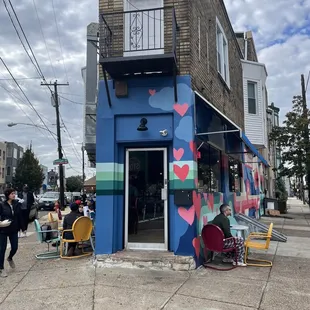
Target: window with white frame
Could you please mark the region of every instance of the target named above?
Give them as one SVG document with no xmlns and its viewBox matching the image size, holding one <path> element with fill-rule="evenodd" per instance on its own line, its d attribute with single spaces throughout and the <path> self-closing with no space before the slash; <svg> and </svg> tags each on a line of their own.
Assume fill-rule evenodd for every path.
<svg viewBox="0 0 310 310">
<path fill-rule="evenodd" d="M 217 69 L 228 86 L 229 86 L 229 72 L 228 53 L 228 41 L 226 37 L 222 27 L 217 18 L 216 20 L 216 33 L 217 53 Z"/>
<path fill-rule="evenodd" d="M 257 114 L 257 83 L 249 81 L 248 81 L 247 85 L 248 97 L 248 113 L 251 114 Z"/>
</svg>

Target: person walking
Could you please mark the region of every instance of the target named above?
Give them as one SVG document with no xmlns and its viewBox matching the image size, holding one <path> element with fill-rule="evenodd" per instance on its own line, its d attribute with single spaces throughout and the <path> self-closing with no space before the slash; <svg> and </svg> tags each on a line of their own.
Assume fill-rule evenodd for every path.
<svg viewBox="0 0 310 310">
<path fill-rule="evenodd" d="M 5 201 L 0 204 L 0 277 L 7 277 L 7 274 L 4 268 L 5 254 L 7 246 L 7 238 L 9 238 L 11 246 L 11 249 L 7 260 L 11 268 L 15 268 L 15 264 L 13 258 L 16 253 L 18 249 L 18 233 L 20 229 L 25 230 L 24 223 L 21 210 L 21 205 L 15 198 L 15 190 L 11 188 L 5 190 Z"/>
<path fill-rule="evenodd" d="M 25 185 L 22 192 L 19 194 L 19 198 L 23 200 L 21 207 L 21 210 L 24 223 L 23 222 L 24 231 L 22 231 L 23 235 L 20 237 L 25 237 L 27 236 L 27 232 L 29 220 L 29 216 L 31 208 L 35 201 L 34 202 L 34 197 L 33 193 L 29 191 L 29 189 L 27 185 Z"/>
</svg>

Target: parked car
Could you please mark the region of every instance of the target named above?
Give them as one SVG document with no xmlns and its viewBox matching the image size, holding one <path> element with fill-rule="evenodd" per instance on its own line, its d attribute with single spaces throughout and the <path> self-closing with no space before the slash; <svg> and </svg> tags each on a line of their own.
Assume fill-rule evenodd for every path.
<svg viewBox="0 0 310 310">
<path fill-rule="evenodd" d="M 60 199 L 59 195 L 60 196 L 59 192 L 47 192 L 43 194 L 43 195 L 39 200 L 38 204 L 38 208 L 41 210 L 52 211 L 54 210 L 55 202 Z"/>
<path fill-rule="evenodd" d="M 29 222 L 33 222 L 34 220 L 38 218 L 38 207 L 37 203 L 34 203 L 31 207 L 29 215 Z M 4 202 L 5 200 L 5 196 L 4 194 L 0 194 L 0 202 Z M 16 198 L 15 199 L 19 201 L 21 203 L 24 201 L 16 196 Z"/>
</svg>

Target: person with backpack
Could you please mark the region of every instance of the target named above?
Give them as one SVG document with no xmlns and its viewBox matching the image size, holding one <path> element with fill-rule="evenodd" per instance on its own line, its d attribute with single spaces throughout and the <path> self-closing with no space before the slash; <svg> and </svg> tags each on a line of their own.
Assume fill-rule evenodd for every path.
<svg viewBox="0 0 310 310">
<path fill-rule="evenodd" d="M 11 268 L 15 268 L 15 264 L 13 258 L 16 253 L 18 249 L 18 234 L 19 230 L 25 231 L 24 223 L 22 214 L 21 209 L 21 204 L 15 198 L 15 190 L 11 188 L 5 190 L 5 201 L 0 204 L 0 277 L 8 277 L 4 267 L 5 254 L 7 246 L 7 239 L 9 238 L 11 246 L 11 249 L 7 260 Z"/>
</svg>

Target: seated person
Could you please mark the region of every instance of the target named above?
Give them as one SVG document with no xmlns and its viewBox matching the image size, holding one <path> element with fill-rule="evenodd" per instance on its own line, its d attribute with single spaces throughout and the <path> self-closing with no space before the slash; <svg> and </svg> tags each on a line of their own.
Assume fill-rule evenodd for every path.
<svg viewBox="0 0 310 310">
<path fill-rule="evenodd" d="M 230 221 L 228 217 L 231 216 L 231 209 L 229 205 L 227 204 L 222 204 L 220 207 L 220 214 L 216 216 L 212 222 L 212 224 L 213 224 L 219 227 L 223 232 L 225 239 L 233 237 L 231 233 L 230 226 Z M 234 237 L 235 241 L 236 241 L 237 253 L 237 261 L 238 261 L 237 265 L 243 267 L 247 266 L 244 262 L 244 242 L 243 238 L 239 237 Z M 223 259 L 223 262 L 231 263 L 236 264 L 235 260 L 233 258 L 234 252 L 230 252 L 226 253 L 226 258 Z M 230 248 L 234 246 L 234 243 L 232 239 L 228 240 L 224 240 L 224 249 Z"/>
<path fill-rule="evenodd" d="M 72 203 L 70 207 L 71 208 L 71 212 L 64 217 L 63 226 L 63 230 L 72 229 L 73 224 L 77 218 L 78 218 L 82 215 L 79 212 L 79 205 L 75 204 L 77 203 Z M 68 251 L 67 256 L 73 256 L 76 248 L 77 243 L 68 243 Z M 72 232 L 64 232 L 64 239 L 74 239 Z"/>
</svg>

